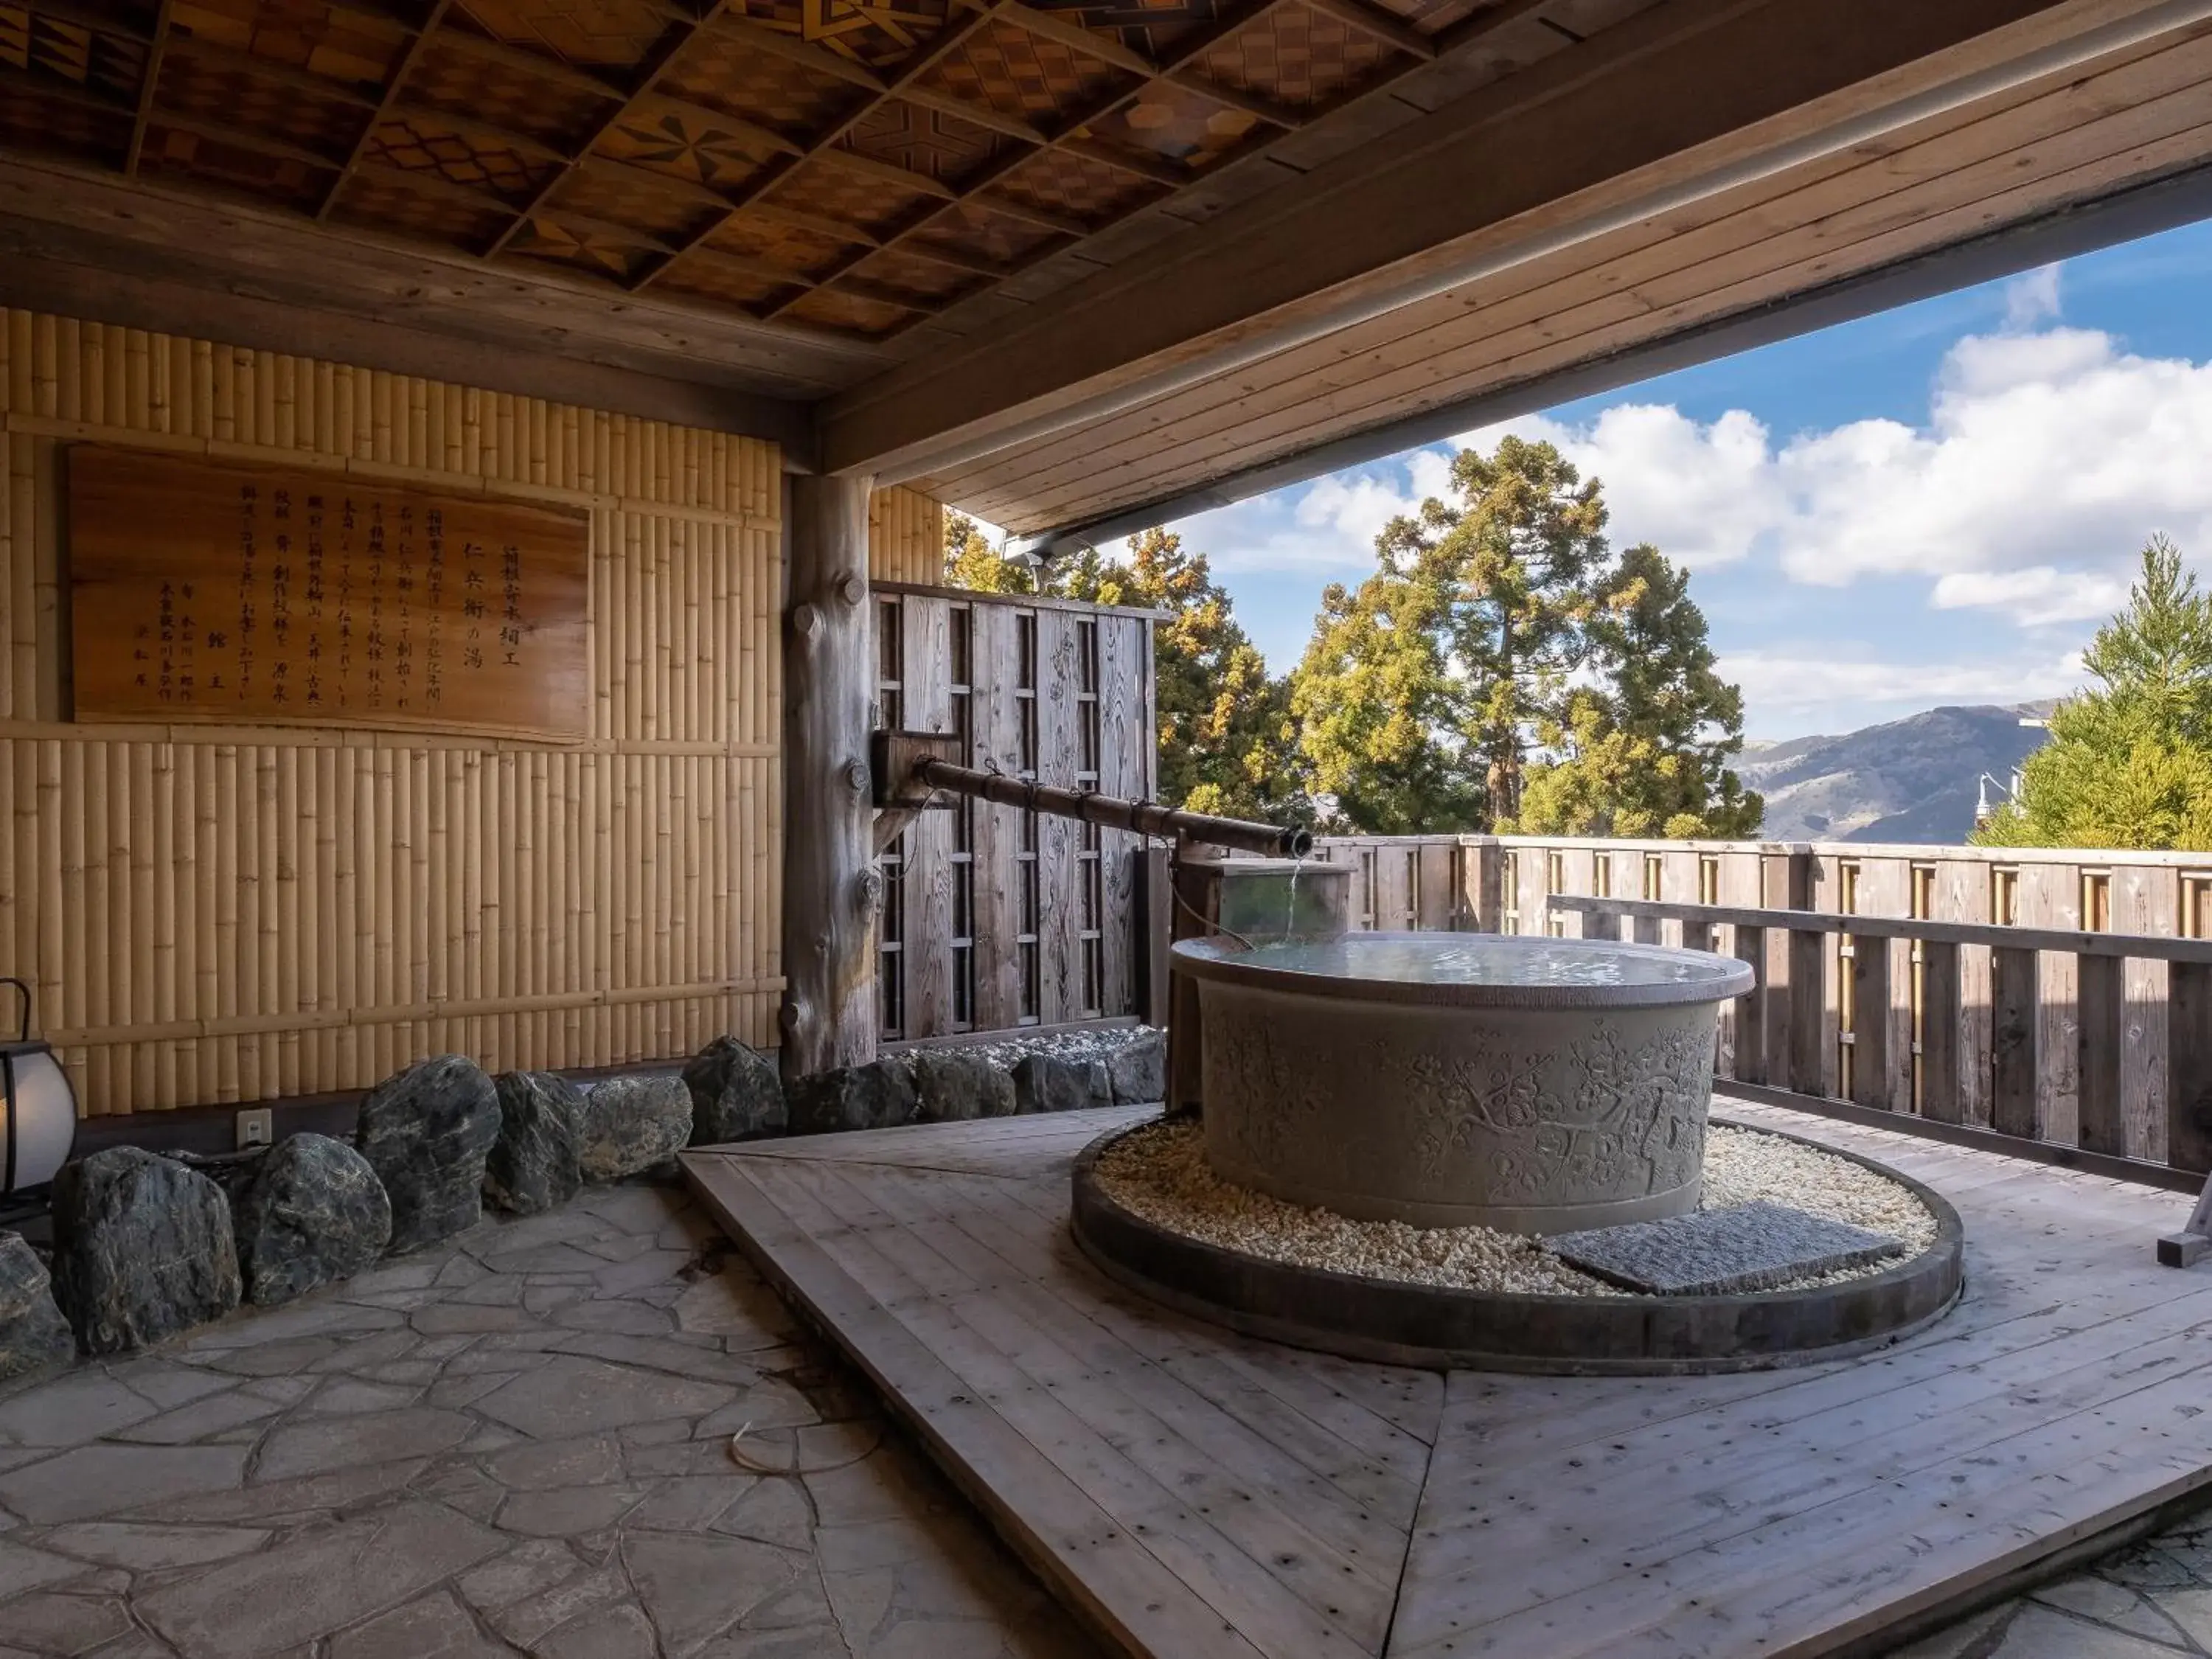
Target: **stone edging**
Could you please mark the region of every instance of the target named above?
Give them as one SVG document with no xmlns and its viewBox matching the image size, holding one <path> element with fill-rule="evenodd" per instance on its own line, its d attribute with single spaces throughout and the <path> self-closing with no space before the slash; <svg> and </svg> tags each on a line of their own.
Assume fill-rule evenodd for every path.
<svg viewBox="0 0 2212 1659">
<path fill-rule="evenodd" d="M 1723 1127 L 1790 1139 L 1854 1162 L 1904 1186 L 1938 1218 L 1938 1238 L 1928 1250 L 1879 1274 L 1807 1290 L 1690 1297 L 1577 1297 L 1478 1291 L 1382 1279 L 1254 1257 L 1174 1233 L 1136 1215 L 1105 1194 L 1094 1175 L 1098 1157 L 1128 1128 L 1099 1137 L 1078 1157 L 1072 1176 L 1071 1233 L 1088 1260 L 1116 1281 L 1177 1311 L 1260 1338 L 1366 1361 L 1426 1367 L 1563 1375 L 1686 1375 L 1770 1369 L 1850 1358 L 1899 1341 L 1939 1320 L 1963 1291 L 1963 1227 L 1956 1211 L 1935 1190 L 1869 1158 L 1799 1136 L 1715 1117 Z"/>
</svg>

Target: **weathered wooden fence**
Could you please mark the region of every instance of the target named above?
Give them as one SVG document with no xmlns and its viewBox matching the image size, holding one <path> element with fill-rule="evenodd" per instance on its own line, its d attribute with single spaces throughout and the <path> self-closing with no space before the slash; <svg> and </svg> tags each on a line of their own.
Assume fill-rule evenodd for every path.
<svg viewBox="0 0 2212 1659">
<path fill-rule="evenodd" d="M 1680 843 L 1443 836 L 1328 839 L 1323 855 L 1352 865 L 1354 927 L 1626 937 L 1717 949 L 1752 962 L 1760 976 L 1754 993 L 1723 1012 L 1718 1059 L 1723 1077 L 1966 1131 L 1984 1130 L 2043 1148 L 2142 1161 L 2193 1172 L 2212 1168 L 2212 856 L 1824 843 Z"/>
<path fill-rule="evenodd" d="M 882 856 L 885 895 L 878 945 L 884 1037 L 896 1038 L 1079 1021 L 1136 1012 L 1138 836 L 1004 805 L 963 799 L 925 813 Z M 1156 780 L 1152 611 L 883 582 L 875 585 L 879 726 L 957 733 L 965 738 L 969 765 L 1121 797 L 1150 797 Z"/>
</svg>

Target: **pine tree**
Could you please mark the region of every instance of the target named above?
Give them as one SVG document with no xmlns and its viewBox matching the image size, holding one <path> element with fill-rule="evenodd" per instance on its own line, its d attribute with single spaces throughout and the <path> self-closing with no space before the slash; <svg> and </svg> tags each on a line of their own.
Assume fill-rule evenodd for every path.
<svg viewBox="0 0 2212 1659">
<path fill-rule="evenodd" d="M 1488 828 L 1623 835 L 1736 835 L 1755 830 L 1761 807 L 1725 767 L 1741 743 L 1741 695 L 1720 679 L 1685 576 L 1649 547 L 1613 560 L 1603 533 L 1607 515 L 1597 480 L 1584 481 L 1553 447 L 1505 437 L 1492 455 L 1462 451 L 1452 466 L 1453 501 L 1429 499 L 1417 515 L 1395 520 L 1377 538 L 1377 571 L 1355 592 L 1331 588 L 1291 690 L 1313 787 L 1351 828 L 1380 834 Z"/>
<path fill-rule="evenodd" d="M 2147 544 L 2126 607 L 2095 635 L 2083 663 L 2100 684 L 2061 703 L 2050 720 L 2051 740 L 2024 763 L 2020 799 L 1985 820 L 1972 838 L 1982 845 L 2212 849 L 2212 597 L 2201 593 L 2176 547 L 2161 535 Z"/>
<path fill-rule="evenodd" d="M 1702 611 L 1688 596 L 1688 576 L 1648 544 L 1629 549 L 1598 586 L 1589 626 L 1589 667 L 1599 680 L 1567 691 L 1561 717 L 1544 722 L 1540 735 L 1553 758 L 1532 767 L 1516 827 L 1524 833 L 1731 840 L 1756 833 L 1764 805 L 1727 764 L 1743 741 L 1741 692 L 1719 678 Z"/>
</svg>

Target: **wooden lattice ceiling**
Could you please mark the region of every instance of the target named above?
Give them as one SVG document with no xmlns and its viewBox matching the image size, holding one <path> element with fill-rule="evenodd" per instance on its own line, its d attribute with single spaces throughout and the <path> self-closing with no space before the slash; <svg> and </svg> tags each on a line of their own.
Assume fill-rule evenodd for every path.
<svg viewBox="0 0 2212 1659">
<path fill-rule="evenodd" d="M 1483 0 L 0 0 L 0 146 L 68 155 L 149 181 L 245 196 L 330 224 L 439 243 L 491 262 L 536 262 L 619 287 L 859 338 L 886 339 L 1210 175 L 1443 52 L 1510 5 Z"/>
</svg>

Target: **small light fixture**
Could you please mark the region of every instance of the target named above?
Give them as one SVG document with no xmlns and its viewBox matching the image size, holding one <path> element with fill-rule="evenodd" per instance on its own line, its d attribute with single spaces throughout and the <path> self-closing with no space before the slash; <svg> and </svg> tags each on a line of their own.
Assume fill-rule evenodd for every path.
<svg viewBox="0 0 2212 1659">
<path fill-rule="evenodd" d="M 14 986 L 20 996 L 20 1035 L 13 1041 L 0 1041 L 0 1113 L 4 1113 L 4 1127 L 0 1129 L 0 1200 L 38 1195 L 48 1187 L 74 1147 L 78 1120 L 74 1092 L 64 1071 L 46 1042 L 30 1036 L 32 994 L 21 980 L 0 975 L 0 985 Z"/>
</svg>

